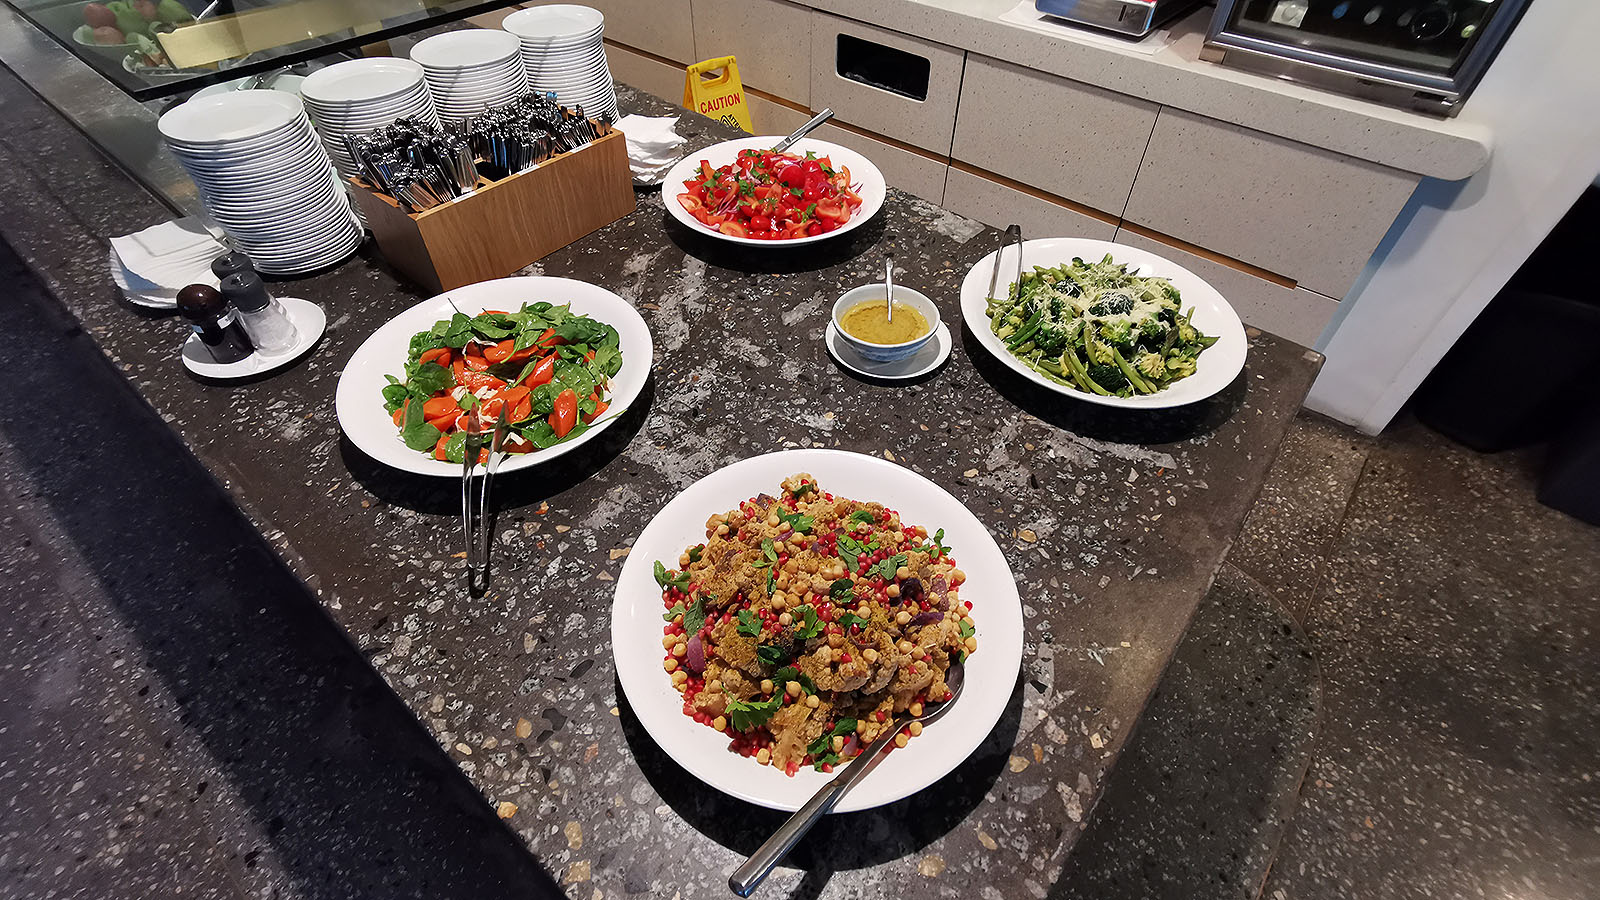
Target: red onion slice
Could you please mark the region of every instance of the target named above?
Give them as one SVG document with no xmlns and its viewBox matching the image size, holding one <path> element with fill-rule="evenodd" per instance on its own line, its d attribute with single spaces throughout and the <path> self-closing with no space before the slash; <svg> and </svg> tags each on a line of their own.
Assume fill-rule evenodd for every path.
<svg viewBox="0 0 1600 900">
<path fill-rule="evenodd" d="M 706 662 L 704 645 L 700 634 L 696 633 L 688 639 L 685 660 L 685 665 L 696 674 L 701 674 L 705 670 Z"/>
</svg>

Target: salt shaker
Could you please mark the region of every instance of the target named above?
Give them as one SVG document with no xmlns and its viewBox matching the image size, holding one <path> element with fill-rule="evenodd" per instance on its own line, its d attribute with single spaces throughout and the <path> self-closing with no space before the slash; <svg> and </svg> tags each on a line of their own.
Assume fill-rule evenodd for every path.
<svg viewBox="0 0 1600 900">
<path fill-rule="evenodd" d="M 191 327 L 215 362 L 223 364 L 237 362 L 249 356 L 252 351 L 251 341 L 240 326 L 237 313 L 229 308 L 226 301 L 216 289 L 204 284 L 191 284 L 179 291 L 176 298 L 179 313 L 191 322 Z"/>
<path fill-rule="evenodd" d="M 282 352 L 292 347 L 298 339 L 298 333 L 281 304 L 268 293 L 259 276 L 252 271 L 239 271 L 225 277 L 221 283 L 221 294 L 238 312 L 245 330 L 257 348 L 266 353 Z"/>
<path fill-rule="evenodd" d="M 232 251 L 214 259 L 209 267 L 219 282 L 232 274 L 239 272 L 254 272 L 253 264 L 249 257 L 237 251 Z"/>
</svg>

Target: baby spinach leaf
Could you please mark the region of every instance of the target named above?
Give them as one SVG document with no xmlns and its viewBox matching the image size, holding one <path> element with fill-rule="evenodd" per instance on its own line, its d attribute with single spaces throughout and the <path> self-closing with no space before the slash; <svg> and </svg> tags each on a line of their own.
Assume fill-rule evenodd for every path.
<svg viewBox="0 0 1600 900">
<path fill-rule="evenodd" d="M 403 384 L 391 383 L 384 386 L 382 393 L 385 403 L 386 412 L 392 414 L 403 405 L 410 392 Z"/>
<path fill-rule="evenodd" d="M 451 435 L 445 446 L 445 453 L 448 461 L 455 463 L 463 463 L 465 456 L 465 447 L 467 436 L 466 432 L 456 432 Z"/>
<path fill-rule="evenodd" d="M 431 361 L 417 366 L 407 379 L 407 386 L 410 390 L 430 395 L 454 386 L 454 380 L 450 369 Z"/>
</svg>

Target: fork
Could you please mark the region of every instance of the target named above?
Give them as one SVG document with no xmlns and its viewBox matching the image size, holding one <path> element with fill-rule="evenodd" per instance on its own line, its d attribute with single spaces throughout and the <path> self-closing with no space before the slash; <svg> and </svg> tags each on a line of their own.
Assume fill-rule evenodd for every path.
<svg viewBox="0 0 1600 900">
<path fill-rule="evenodd" d="M 492 541 L 489 500 L 492 481 L 499 467 L 508 454 L 505 450 L 505 441 L 507 433 L 507 422 L 510 403 L 503 400 L 490 444 L 489 453 L 480 487 L 479 508 L 481 543 L 478 561 L 482 568 L 483 582 L 487 585 L 489 574 L 489 552 Z"/>
</svg>

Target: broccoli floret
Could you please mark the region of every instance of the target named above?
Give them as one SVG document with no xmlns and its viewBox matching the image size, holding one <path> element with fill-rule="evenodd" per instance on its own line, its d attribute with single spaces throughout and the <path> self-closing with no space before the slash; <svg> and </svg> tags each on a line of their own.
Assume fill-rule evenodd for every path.
<svg viewBox="0 0 1600 900">
<path fill-rule="evenodd" d="M 1132 333 L 1132 327 L 1130 323 L 1124 320 L 1113 321 L 1101 324 L 1100 336 L 1108 343 L 1123 351 L 1129 351 L 1133 349 L 1135 339 Z"/>
<path fill-rule="evenodd" d="M 1090 332 L 1087 337 L 1086 344 L 1086 354 L 1091 365 L 1110 365 L 1114 367 L 1114 359 L 1110 345 L 1098 339 Z"/>
<path fill-rule="evenodd" d="M 1181 319 L 1177 322 L 1178 336 L 1178 342 L 1186 345 L 1192 343 L 1198 339 L 1199 333 L 1187 319 Z"/>
<path fill-rule="evenodd" d="M 1192 375 L 1196 369 L 1196 364 L 1193 358 L 1178 356 L 1169 358 L 1165 362 L 1165 367 L 1169 378 L 1177 379 Z"/>
<path fill-rule="evenodd" d="M 1166 366 L 1160 355 L 1153 352 L 1143 352 L 1134 362 L 1135 368 L 1144 377 L 1155 380 L 1164 380 L 1166 376 Z"/>
<path fill-rule="evenodd" d="M 1135 303 L 1134 296 L 1122 290 L 1108 291 L 1099 297 L 1094 305 L 1089 308 L 1088 312 L 1093 315 L 1102 316 L 1122 315 L 1131 311 Z"/>
<path fill-rule="evenodd" d="M 1087 367 L 1087 373 L 1092 380 L 1108 391 L 1117 392 L 1127 387 L 1129 383 L 1125 375 L 1113 362 L 1109 364 L 1093 364 Z"/>
<path fill-rule="evenodd" d="M 1148 347 L 1161 349 L 1167 335 L 1168 327 L 1158 316 L 1152 315 L 1145 318 L 1138 326 L 1138 341 Z"/>
<path fill-rule="evenodd" d="M 1033 337 L 1034 345 L 1048 357 L 1059 357 L 1069 344 L 1072 334 L 1068 327 L 1052 322 L 1042 324 Z"/>
</svg>

